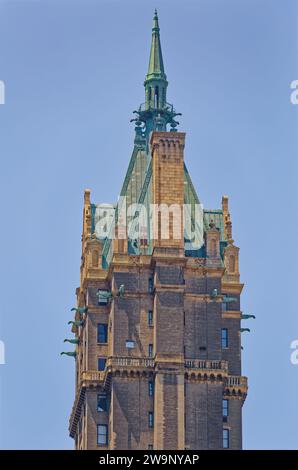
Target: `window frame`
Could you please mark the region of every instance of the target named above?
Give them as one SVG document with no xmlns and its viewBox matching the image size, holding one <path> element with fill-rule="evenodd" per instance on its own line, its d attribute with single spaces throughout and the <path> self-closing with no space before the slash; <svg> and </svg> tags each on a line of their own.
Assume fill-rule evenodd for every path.
<svg viewBox="0 0 298 470">
<path fill-rule="evenodd" d="M 153 310 L 148 310 L 148 326 L 151 327 L 153 326 Z"/>
<path fill-rule="evenodd" d="M 103 412 L 107 412 L 108 410 L 108 405 L 107 398 L 106 394 L 102 393 L 98 393 L 97 396 L 97 412 L 101 413 Z M 100 399 L 101 399 L 105 400 L 105 406 L 100 409 L 99 408 L 99 403 Z"/>
<path fill-rule="evenodd" d="M 154 281 L 153 276 L 150 276 L 148 279 L 148 291 L 151 295 L 153 293 L 154 287 Z"/>
<path fill-rule="evenodd" d="M 223 428 L 223 449 L 229 449 L 230 447 L 230 429 L 228 428 Z M 225 445 L 226 444 L 228 445 Z"/>
<path fill-rule="evenodd" d="M 104 306 L 108 305 L 109 301 L 109 299 L 107 298 L 102 298 L 98 297 L 98 300 L 97 305 L 100 306 Z M 110 291 L 102 289 L 102 290 L 107 293 Z"/>
<path fill-rule="evenodd" d="M 98 357 L 97 360 L 97 368 L 98 366 L 97 370 L 100 372 L 103 372 L 105 370 L 106 362 L 106 357 Z M 101 360 L 104 361 L 104 367 L 103 369 L 99 368 L 99 364 Z"/>
<path fill-rule="evenodd" d="M 154 384 L 152 380 L 149 380 L 148 385 L 148 393 L 149 397 L 153 397 L 154 395 Z"/>
<path fill-rule="evenodd" d="M 106 323 L 97 323 L 97 344 L 107 344 L 108 342 L 108 324 Z M 104 337 L 105 341 L 101 341 L 100 338 L 100 327 L 104 327 Z"/>
<path fill-rule="evenodd" d="M 227 418 L 229 415 L 229 400 L 227 398 L 223 398 L 222 401 L 222 416 Z M 226 407 L 225 405 L 226 403 Z"/>
<path fill-rule="evenodd" d="M 108 445 L 108 426 L 105 424 L 97 424 L 97 446 L 102 447 L 104 447 Z M 99 442 L 99 436 L 104 436 L 105 438 L 105 442 Z M 99 433 L 99 428 L 103 428 L 105 429 L 105 433 Z"/>
<path fill-rule="evenodd" d="M 229 346 L 229 339 L 228 328 L 221 328 L 221 345 L 222 349 L 227 349 Z M 225 331 L 225 337 L 223 334 Z"/>
<path fill-rule="evenodd" d="M 149 411 L 148 414 L 148 426 L 149 428 L 153 428 L 154 426 L 154 415 L 152 411 Z"/>
</svg>

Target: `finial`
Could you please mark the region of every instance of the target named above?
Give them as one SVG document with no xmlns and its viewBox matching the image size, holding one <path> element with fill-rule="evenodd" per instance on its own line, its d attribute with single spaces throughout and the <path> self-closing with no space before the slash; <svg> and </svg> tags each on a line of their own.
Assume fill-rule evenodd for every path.
<svg viewBox="0 0 298 470">
<path fill-rule="evenodd" d="M 159 24 L 158 20 L 157 9 L 155 9 L 155 11 L 153 19 L 153 27 L 152 31 L 155 32 L 159 32 Z"/>
<path fill-rule="evenodd" d="M 214 222 L 213 219 L 211 219 L 209 225 L 210 229 L 214 229 L 216 227 Z"/>
</svg>

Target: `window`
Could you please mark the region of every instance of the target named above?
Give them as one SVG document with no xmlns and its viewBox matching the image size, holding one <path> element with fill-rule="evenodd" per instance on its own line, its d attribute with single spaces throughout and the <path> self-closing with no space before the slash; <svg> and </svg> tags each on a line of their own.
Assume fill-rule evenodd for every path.
<svg viewBox="0 0 298 470">
<path fill-rule="evenodd" d="M 151 444 L 148 445 L 148 450 L 153 450 L 153 445 Z"/>
<path fill-rule="evenodd" d="M 151 276 L 148 281 L 148 290 L 150 294 L 151 292 L 152 294 L 154 285 L 153 280 L 153 279 Z"/>
<path fill-rule="evenodd" d="M 222 328 L 221 333 L 221 344 L 222 348 L 228 348 L 228 329 L 226 328 Z"/>
<path fill-rule="evenodd" d="M 134 349 L 135 347 L 135 341 L 131 340 L 126 340 L 126 348 L 130 349 Z"/>
<path fill-rule="evenodd" d="M 148 313 L 148 324 L 149 326 L 153 326 L 153 311 L 149 310 Z"/>
<path fill-rule="evenodd" d="M 104 371 L 106 362 L 106 358 L 98 358 L 98 371 Z"/>
<path fill-rule="evenodd" d="M 98 305 L 103 306 L 103 305 L 107 305 L 109 302 L 109 298 L 107 297 L 108 291 L 103 291 L 105 296 L 106 297 L 100 297 L 98 294 Z"/>
<path fill-rule="evenodd" d="M 154 345 L 150 344 L 148 346 L 148 353 L 149 357 L 153 357 L 153 346 Z"/>
<path fill-rule="evenodd" d="M 153 416 L 153 412 L 149 412 L 148 415 L 148 422 L 149 428 L 153 428 L 153 423 L 154 421 Z"/>
<path fill-rule="evenodd" d="M 230 433 L 229 429 L 224 428 L 223 431 L 223 447 L 224 449 L 228 449 L 229 447 L 229 431 Z"/>
<path fill-rule="evenodd" d="M 223 399 L 222 402 L 222 411 L 223 417 L 228 417 L 229 413 L 229 403 L 228 399 Z"/>
<path fill-rule="evenodd" d="M 148 390 L 149 396 L 153 396 L 154 392 L 154 386 L 152 381 L 149 381 L 148 386 Z"/>
<path fill-rule="evenodd" d="M 97 411 L 100 412 L 106 412 L 107 410 L 107 398 L 105 394 L 98 394 L 97 397 Z"/>
<path fill-rule="evenodd" d="M 97 325 L 97 343 L 107 343 L 108 329 L 108 328 L 107 324 L 101 324 L 101 323 Z"/>
<path fill-rule="evenodd" d="M 108 440 L 107 425 L 97 425 L 97 444 L 100 446 L 105 446 L 108 444 Z"/>
</svg>

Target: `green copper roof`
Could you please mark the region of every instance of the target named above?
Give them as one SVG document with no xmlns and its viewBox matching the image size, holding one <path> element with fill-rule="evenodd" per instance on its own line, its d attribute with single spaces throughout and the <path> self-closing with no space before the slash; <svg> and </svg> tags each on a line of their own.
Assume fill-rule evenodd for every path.
<svg viewBox="0 0 298 470">
<path fill-rule="evenodd" d="M 155 14 L 153 19 L 152 38 L 148 72 L 146 76 L 146 80 L 153 78 L 161 78 L 166 80 L 166 76 L 165 74 L 163 61 L 161 45 L 160 38 L 160 30 L 158 20 L 157 12 L 155 9 Z"/>
<path fill-rule="evenodd" d="M 211 221 L 212 221 L 219 230 L 221 235 L 220 239 L 221 241 L 225 241 L 224 228 L 223 211 L 219 209 L 205 209 L 204 212 L 204 229 L 207 230 L 209 229 L 209 225 Z"/>
<path fill-rule="evenodd" d="M 170 132 L 176 132 L 176 127 L 180 124 L 174 119 L 181 113 L 176 113 L 174 106 L 167 103 L 166 96 L 168 84 L 164 68 L 160 39 L 160 31 L 157 13 L 155 9 L 152 33 L 152 39 L 148 71 L 145 82 L 145 101 L 134 114 L 135 130 L 134 147 L 118 202 L 114 207 L 113 222 L 109 225 L 109 234 L 101 237 L 103 242 L 102 255 L 103 267 L 107 269 L 112 260 L 114 245 L 112 241 L 115 225 L 125 217 L 128 237 L 128 253 L 135 254 L 151 255 L 153 251 L 153 225 L 151 205 L 152 201 L 152 156 L 150 151 L 149 140 L 152 131 L 167 131 L 167 126 L 170 125 Z M 184 231 L 185 255 L 192 257 L 206 257 L 205 236 L 211 220 L 220 231 L 220 247 L 222 256 L 227 242 L 225 239 L 223 214 L 222 210 L 203 210 L 186 166 L 184 164 Z M 102 206 L 91 204 L 92 222 L 92 233 L 96 232 L 96 227 L 99 222 Z"/>
</svg>

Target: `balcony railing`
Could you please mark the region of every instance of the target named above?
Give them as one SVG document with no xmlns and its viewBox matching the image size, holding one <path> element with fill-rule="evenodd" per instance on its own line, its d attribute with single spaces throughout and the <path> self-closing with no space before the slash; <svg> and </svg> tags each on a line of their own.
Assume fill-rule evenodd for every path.
<svg viewBox="0 0 298 470">
<path fill-rule="evenodd" d="M 117 367 L 138 367 L 153 368 L 154 366 L 154 360 L 150 358 L 146 358 L 142 357 L 138 358 L 130 357 L 116 357 L 112 358 L 109 358 L 107 362 L 107 366 Z"/>
<path fill-rule="evenodd" d="M 227 361 L 222 361 L 202 360 L 186 360 L 185 363 L 185 368 L 189 369 L 210 370 L 216 370 L 227 371 L 228 367 L 228 365 Z"/>
<path fill-rule="evenodd" d="M 103 371 L 89 370 L 90 371 L 86 371 L 82 372 L 81 377 L 81 381 L 103 381 L 104 379 L 104 373 Z"/>
<path fill-rule="evenodd" d="M 247 377 L 243 376 L 228 376 L 227 379 L 227 386 L 230 387 L 238 386 L 239 387 L 247 387 Z"/>
<path fill-rule="evenodd" d="M 82 372 L 81 377 L 81 382 L 88 381 L 94 381 L 96 382 L 105 380 L 106 373 L 109 368 L 125 367 L 142 368 L 154 368 L 154 359 L 146 357 L 110 357 L 107 359 L 105 371 L 101 371 L 91 370 Z M 213 360 L 204 360 L 195 359 L 191 360 L 187 360 L 183 363 L 186 369 L 193 369 L 203 371 L 219 371 L 227 373 L 228 369 L 228 362 L 223 360 L 219 361 Z M 227 376 L 226 383 L 228 387 L 238 386 L 247 387 L 247 378 L 243 376 Z"/>
<path fill-rule="evenodd" d="M 168 103 L 164 103 L 166 104 L 161 108 L 157 107 L 154 103 L 151 102 L 149 106 L 147 108 L 147 103 L 142 103 L 139 107 L 139 112 L 145 111 L 150 109 L 151 110 L 161 110 L 167 111 L 173 113 L 175 113 L 175 110 L 172 104 Z"/>
</svg>

